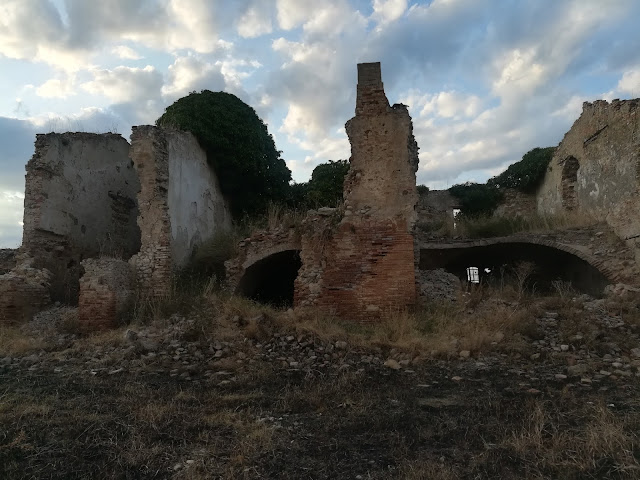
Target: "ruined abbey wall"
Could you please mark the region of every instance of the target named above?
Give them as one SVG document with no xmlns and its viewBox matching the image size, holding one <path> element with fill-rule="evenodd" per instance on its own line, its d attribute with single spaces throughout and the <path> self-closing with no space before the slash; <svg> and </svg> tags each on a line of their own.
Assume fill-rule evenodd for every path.
<svg viewBox="0 0 640 480">
<path fill-rule="evenodd" d="M 129 257 L 139 249 L 140 236 L 136 221 L 137 213 L 136 194 L 140 185 L 128 155 L 129 143 L 118 134 L 69 133 L 60 134 L 52 133 L 44 135 L 37 135 L 34 154 L 26 167 L 27 172 L 24 207 L 23 250 L 32 257 L 36 268 L 44 267 L 52 272 L 51 291 L 53 299 L 75 303 L 78 297 L 78 280 L 81 272 L 80 261 L 85 258 L 106 254 Z"/>
<path fill-rule="evenodd" d="M 152 126 L 134 127 L 131 139 L 131 156 L 141 183 L 138 199 L 140 214 L 138 221 L 141 232 L 141 251 L 131 259 L 140 286 L 150 294 L 163 295 L 170 291 L 172 273 L 187 264 L 196 248 L 218 231 L 231 229 L 231 216 L 227 201 L 222 196 L 216 175 L 207 163 L 206 155 L 192 134 L 173 130 L 167 130 Z"/>
<path fill-rule="evenodd" d="M 361 322 L 375 321 L 392 311 L 404 308 L 416 302 L 415 273 L 415 256 L 412 232 L 417 217 L 415 209 L 418 198 L 415 181 L 418 159 L 418 148 L 413 135 L 411 118 L 405 105 L 389 106 L 383 87 L 379 63 L 358 64 L 358 78 L 356 116 L 347 122 L 346 129 L 352 148 L 349 171 L 344 184 L 344 217 L 335 225 L 336 218 L 307 218 L 307 227 L 303 230 L 301 255 L 302 265 L 295 286 L 295 305 L 302 308 L 313 307 Z"/>
<path fill-rule="evenodd" d="M 640 162 L 640 99 L 621 101 L 616 99 L 610 103 L 602 100 L 584 104 L 582 113 L 564 137 L 553 157 L 543 183 L 537 194 L 538 212 L 542 214 L 555 214 L 569 211 L 584 212 L 605 220 L 613 229 L 619 237 L 632 243 L 637 248 L 640 244 L 640 197 L 639 184 Z"/>
</svg>

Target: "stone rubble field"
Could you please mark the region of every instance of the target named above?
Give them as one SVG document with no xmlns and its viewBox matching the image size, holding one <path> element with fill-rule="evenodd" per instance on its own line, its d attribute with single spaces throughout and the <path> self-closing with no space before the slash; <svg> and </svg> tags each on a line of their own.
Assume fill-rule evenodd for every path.
<svg viewBox="0 0 640 480">
<path fill-rule="evenodd" d="M 223 314 L 220 321 L 203 321 L 202 316 L 185 313 L 88 337 L 65 331 L 64 319 L 73 316 L 73 309 L 56 306 L 20 328 L 21 339 L 40 339 L 21 352 L 0 354 L 0 478 L 459 478 L 639 478 L 640 389 L 640 324 L 627 308 L 615 309 L 610 301 L 583 296 L 558 303 L 556 310 L 493 298 L 457 309 L 459 322 L 468 323 L 499 308 L 532 314 L 525 326 L 482 333 L 484 340 L 474 349 L 474 338 L 447 338 L 446 345 L 412 342 L 406 336 L 393 342 L 373 336 L 366 325 L 336 332 L 301 320 L 292 313 L 252 307 L 243 312 Z"/>
</svg>

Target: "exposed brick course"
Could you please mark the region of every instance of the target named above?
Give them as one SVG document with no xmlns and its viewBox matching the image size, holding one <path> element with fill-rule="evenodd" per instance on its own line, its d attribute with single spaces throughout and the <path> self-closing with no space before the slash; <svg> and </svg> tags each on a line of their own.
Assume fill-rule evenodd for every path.
<svg viewBox="0 0 640 480">
<path fill-rule="evenodd" d="M 82 330 L 93 331 L 116 327 L 130 309 L 133 303 L 134 295 L 134 285 L 132 267 L 125 261 L 113 258 L 101 258 L 99 259 L 86 259 L 82 263 L 85 273 L 80 280 L 80 290 L 78 310 L 78 316 Z"/>
</svg>

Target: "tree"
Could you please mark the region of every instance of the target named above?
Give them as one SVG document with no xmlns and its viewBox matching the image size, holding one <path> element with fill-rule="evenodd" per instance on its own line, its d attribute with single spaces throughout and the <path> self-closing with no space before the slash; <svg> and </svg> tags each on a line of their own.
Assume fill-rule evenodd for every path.
<svg viewBox="0 0 640 480">
<path fill-rule="evenodd" d="M 156 126 L 175 127 L 192 132 L 206 153 L 209 164 L 213 167 L 219 179 L 222 192 L 230 201 L 232 210 L 236 217 L 246 214 L 254 214 L 264 212 L 269 202 L 282 202 L 287 198 L 291 173 L 282 159 L 266 126 L 251 107 L 232 94 L 205 90 L 199 93 L 193 92 L 173 103 L 156 122 Z"/>
<path fill-rule="evenodd" d="M 531 193 L 535 191 L 542 181 L 555 150 L 554 146 L 544 148 L 535 148 L 526 153 L 521 160 L 509 166 L 506 171 L 488 180 L 487 184 L 499 188 L 512 188 L 517 189 L 525 193 Z"/>
<path fill-rule="evenodd" d="M 465 182 L 467 183 L 455 185 L 449 188 L 449 192 L 461 201 L 461 214 L 468 217 L 472 217 L 492 214 L 504 196 L 501 191 L 493 185 L 481 184 L 470 182 Z"/>
<path fill-rule="evenodd" d="M 326 163 L 320 164 L 314 168 L 310 181 L 308 184 L 307 198 L 308 204 L 315 207 L 324 206 L 335 207 L 342 200 L 344 179 L 348 171 L 350 166 L 347 160 L 342 160 L 334 161 L 330 160 Z"/>
</svg>

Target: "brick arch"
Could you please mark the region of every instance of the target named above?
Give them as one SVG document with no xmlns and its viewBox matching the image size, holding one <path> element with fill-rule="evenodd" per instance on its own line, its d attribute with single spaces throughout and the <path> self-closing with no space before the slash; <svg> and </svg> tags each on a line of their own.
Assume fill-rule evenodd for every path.
<svg viewBox="0 0 640 480">
<path fill-rule="evenodd" d="M 238 287 L 246 273 L 252 266 L 282 252 L 293 251 L 301 251 L 301 241 L 297 238 L 287 238 L 285 239 L 270 239 L 263 241 L 254 241 L 243 247 L 239 256 L 225 263 L 227 274 L 226 283 L 227 289 L 235 294 L 238 293 Z"/>
<path fill-rule="evenodd" d="M 579 248 L 547 238 L 543 238 L 532 236 L 515 235 L 507 237 L 499 237 L 487 239 L 447 243 L 424 243 L 420 245 L 421 254 L 430 250 L 437 250 L 460 249 L 497 245 L 522 244 L 538 245 L 552 248 L 567 253 L 576 257 L 585 262 L 599 272 L 611 283 L 619 283 L 625 281 L 620 272 L 615 266 L 608 266 L 606 259 L 602 259 L 592 255 L 583 248 Z"/>
<path fill-rule="evenodd" d="M 254 259 L 251 264 L 245 267 L 235 286 L 234 294 L 250 298 L 261 303 L 270 304 L 276 307 L 292 307 L 294 299 L 295 281 L 302 263 L 300 257 L 300 249 L 280 248 L 276 251 L 272 251 L 268 254 L 262 255 L 260 259 Z"/>
</svg>

